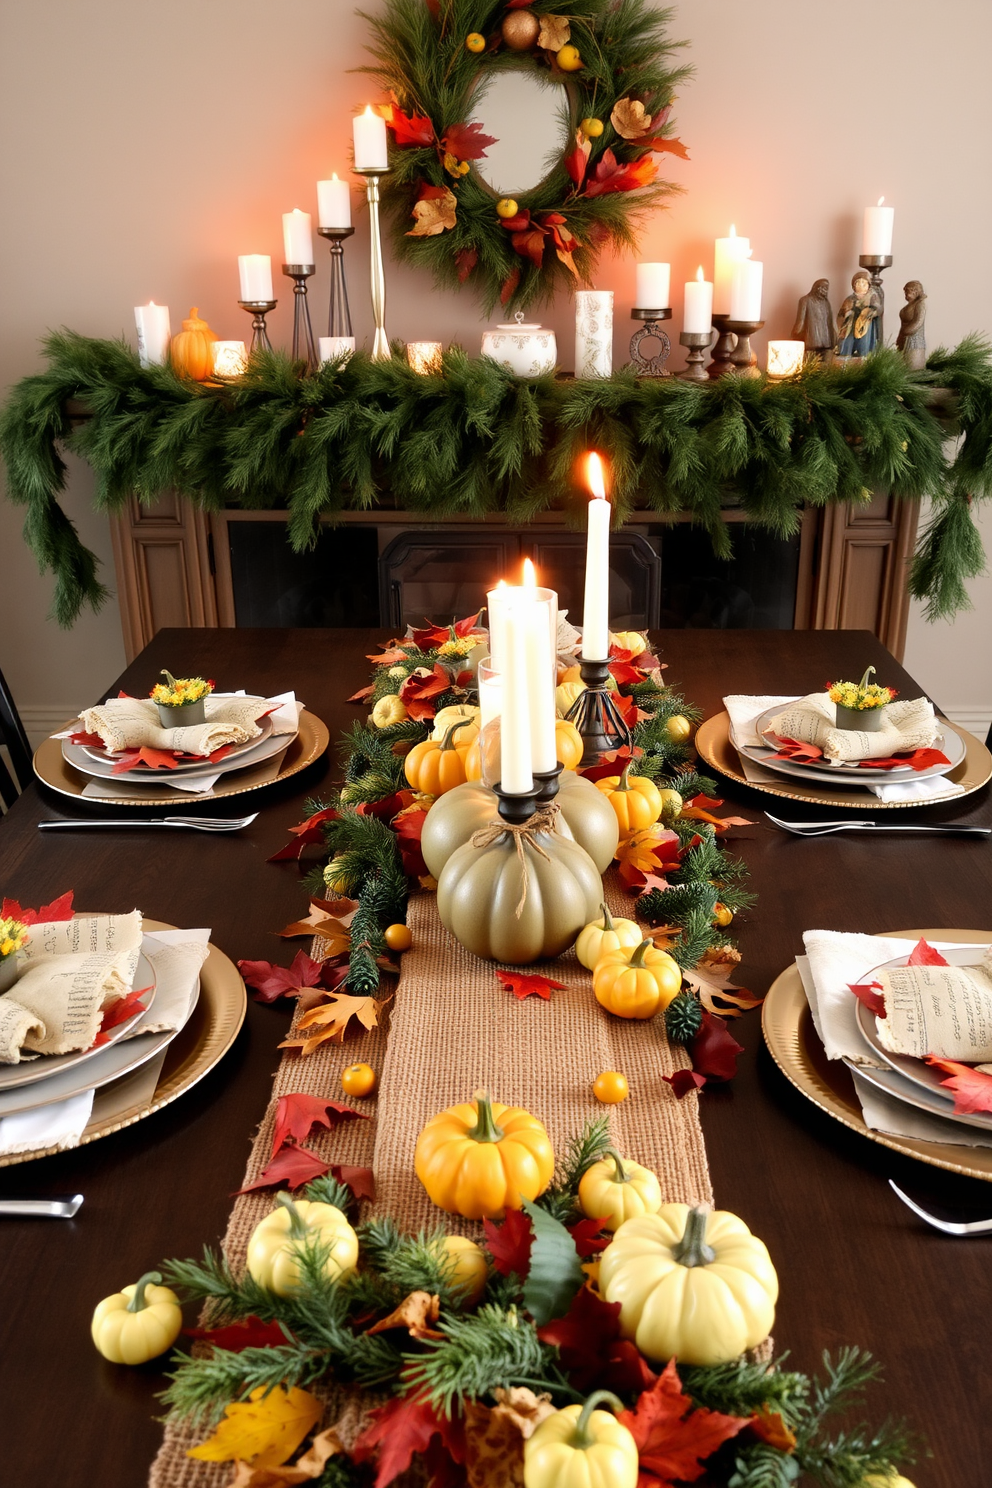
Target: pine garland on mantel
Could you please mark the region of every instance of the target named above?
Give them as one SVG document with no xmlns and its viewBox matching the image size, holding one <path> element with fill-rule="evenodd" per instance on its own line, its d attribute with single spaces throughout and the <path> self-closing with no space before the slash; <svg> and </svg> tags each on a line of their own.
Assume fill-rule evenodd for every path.
<svg viewBox="0 0 992 1488">
<path fill-rule="evenodd" d="M 579 522 L 586 501 L 575 480 L 576 459 L 594 446 L 611 460 L 617 521 L 624 521 L 636 503 L 663 514 L 686 512 L 710 533 L 716 551 L 726 557 L 732 544 L 721 511 L 735 504 L 757 525 L 783 536 L 797 530 L 802 507 L 865 501 L 874 487 L 889 490 L 900 500 L 931 497 L 935 506 L 912 563 L 909 587 L 933 620 L 968 606 L 964 580 L 984 571 L 984 555 L 971 504 L 992 491 L 992 345 L 979 335 L 931 355 L 924 373 L 910 373 L 897 353 L 886 349 L 846 368 L 814 365 L 782 383 L 728 377 L 706 384 L 636 377 L 629 369 L 595 380 L 520 379 L 455 347 L 445 356 L 443 375 L 424 376 L 410 370 L 401 354 L 384 363 L 359 355 L 307 377 L 280 354 L 258 356 L 244 377 L 218 386 L 193 383 L 160 366 L 142 369 L 128 345 L 62 331 L 45 340 L 49 368 L 16 384 L 0 420 L 10 499 L 27 507 L 24 534 L 41 567 L 55 575 L 53 613 L 62 626 L 72 625 L 86 602 L 97 608 L 108 595 L 97 576 L 97 561 L 57 502 L 66 475 L 58 444 L 85 458 L 97 474 L 96 506 L 119 513 L 133 494 L 148 504 L 171 488 L 205 509 L 286 507 L 290 541 L 298 551 L 314 545 L 322 516 L 374 508 L 384 491 L 401 507 L 424 515 L 477 517 L 497 510 L 520 522 L 551 506 Z M 83 405 L 90 416 L 73 428 L 70 400 Z"/>
</svg>

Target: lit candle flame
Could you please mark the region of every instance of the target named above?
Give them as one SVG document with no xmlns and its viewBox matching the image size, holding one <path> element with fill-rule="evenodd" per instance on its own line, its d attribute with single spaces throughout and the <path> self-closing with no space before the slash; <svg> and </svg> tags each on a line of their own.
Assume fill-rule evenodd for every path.
<svg viewBox="0 0 992 1488">
<path fill-rule="evenodd" d="M 371 104 L 367 104 L 365 111 L 364 116 L 371 118 L 375 117 L 373 109 Z"/>
<path fill-rule="evenodd" d="M 736 237 L 736 228 L 734 224 L 731 224 L 729 230 L 728 236 L 732 238 Z"/>
<path fill-rule="evenodd" d="M 601 455 L 594 451 L 589 453 L 587 460 L 587 483 L 593 498 L 606 499 L 606 495 Z"/>
<path fill-rule="evenodd" d="M 523 563 L 523 587 L 530 589 L 536 589 L 536 573 L 534 565 L 531 559 L 526 558 Z"/>
<path fill-rule="evenodd" d="M 884 202 L 884 196 L 880 196 L 877 204 L 880 208 Z"/>
<path fill-rule="evenodd" d="M 697 268 L 696 281 L 700 283 L 704 282 L 704 273 L 703 268 L 701 265 Z"/>
</svg>

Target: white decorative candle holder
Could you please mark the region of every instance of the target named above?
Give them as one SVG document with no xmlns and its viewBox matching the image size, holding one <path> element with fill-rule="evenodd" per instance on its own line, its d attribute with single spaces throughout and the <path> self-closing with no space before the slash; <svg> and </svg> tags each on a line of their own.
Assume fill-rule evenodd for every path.
<svg viewBox="0 0 992 1488">
<path fill-rule="evenodd" d="M 576 291 L 575 300 L 576 333 L 575 338 L 575 377 L 610 377 L 613 369 L 613 291 Z"/>
<path fill-rule="evenodd" d="M 348 360 L 356 349 L 356 338 L 352 336 L 327 336 L 318 338 L 320 365 L 338 360 Z"/>
<path fill-rule="evenodd" d="M 213 370 L 216 376 L 231 378 L 242 376 L 247 369 L 247 350 L 244 342 L 239 340 L 214 342 L 212 350 L 213 358 Z"/>
<path fill-rule="evenodd" d="M 482 338 L 482 354 L 496 361 L 509 372 L 522 377 L 535 377 L 554 371 L 557 363 L 557 345 L 554 331 L 536 324 L 524 322 L 523 312 L 516 312 L 515 323 L 501 323 L 494 329 L 485 331 Z"/>
<path fill-rule="evenodd" d="M 798 374 L 803 366 L 806 348 L 804 341 L 794 340 L 769 340 L 768 345 L 767 373 L 769 378 L 778 380 Z"/>
</svg>

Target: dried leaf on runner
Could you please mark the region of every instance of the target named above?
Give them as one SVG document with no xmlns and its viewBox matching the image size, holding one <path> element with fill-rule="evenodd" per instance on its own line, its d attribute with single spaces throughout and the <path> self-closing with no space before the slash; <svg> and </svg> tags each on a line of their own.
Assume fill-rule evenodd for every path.
<svg viewBox="0 0 992 1488">
<path fill-rule="evenodd" d="M 729 1032 L 723 1019 L 708 1011 L 704 1011 L 700 1028 L 689 1047 L 693 1072 L 716 1080 L 730 1080 L 736 1073 L 736 1059 L 744 1051 Z"/>
<path fill-rule="evenodd" d="M 352 1451 L 354 1461 L 361 1463 L 376 1457 L 377 1465 L 375 1488 L 384 1488 L 409 1467 L 415 1456 L 423 1456 L 429 1470 L 434 1437 L 438 1437 L 441 1445 L 456 1462 L 464 1462 L 464 1435 L 461 1418 L 449 1419 L 433 1405 L 427 1396 L 394 1398 L 371 1412 L 371 1420 L 355 1441 Z"/>
<path fill-rule="evenodd" d="M 763 1406 L 756 1411 L 750 1422 L 750 1429 L 759 1440 L 779 1451 L 790 1454 L 794 1451 L 797 1444 L 797 1438 L 780 1413 L 771 1411 Z"/>
<path fill-rule="evenodd" d="M 238 1461 L 236 1473 L 226 1488 L 287 1488 L 310 1481 L 321 1476 L 329 1459 L 344 1449 L 334 1429 L 329 1428 L 315 1437 L 307 1451 L 292 1465 L 268 1467 Z"/>
<path fill-rule="evenodd" d="M 326 1041 L 342 1043 L 351 1018 L 356 1018 L 368 1031 L 377 1026 L 380 1010 L 388 998 L 378 1002 L 370 996 L 360 997 L 338 992 L 329 995 L 327 1002 L 309 1010 L 299 1019 L 297 1030 L 303 1033 L 303 1037 L 292 1037 L 282 1042 L 278 1047 L 299 1049 L 305 1057 Z"/>
<path fill-rule="evenodd" d="M 744 988 L 735 986 L 730 978 L 740 959 L 740 953 L 731 947 L 713 947 L 708 950 L 696 967 L 683 972 L 684 978 L 698 995 L 704 1009 L 711 1013 L 717 1013 L 725 1017 L 737 1017 L 760 1004 L 763 999 Z"/>
<path fill-rule="evenodd" d="M 287 1142 L 299 1143 L 306 1140 L 314 1126 L 320 1126 L 330 1130 L 343 1121 L 351 1119 L 368 1119 L 367 1114 L 335 1100 L 295 1092 L 279 1097 L 275 1114 L 272 1156 L 276 1155 Z"/>
<path fill-rule="evenodd" d="M 72 919 L 74 891 L 69 890 L 50 903 L 42 906 L 37 910 L 23 908 L 16 900 L 4 898 L 0 910 L 0 917 L 15 919 L 27 926 L 38 924 Z"/>
<path fill-rule="evenodd" d="M 564 16 L 553 14 L 546 14 L 539 17 L 540 30 L 537 41 L 537 46 L 542 49 L 556 52 L 569 42 L 571 35 L 569 20 Z"/>
<path fill-rule="evenodd" d="M 291 923 L 278 932 L 282 938 L 292 938 L 304 935 L 318 935 L 329 943 L 324 949 L 327 955 L 335 955 L 348 948 L 350 941 L 349 927 L 358 907 L 358 900 L 347 898 L 327 900 L 311 896 L 309 913 L 306 917 Z"/>
<path fill-rule="evenodd" d="M 416 226 L 407 232 L 406 236 L 436 236 L 456 226 L 456 211 L 457 201 L 453 193 L 446 188 L 427 188 L 440 194 L 434 195 L 423 194 L 412 208 L 412 214 L 416 220 Z"/>
<path fill-rule="evenodd" d="M 594 1217 L 583 1219 L 567 1226 L 575 1244 L 577 1252 L 582 1259 L 605 1250 L 613 1237 L 602 1233 L 602 1220 Z"/>
<path fill-rule="evenodd" d="M 662 1076 L 663 1080 L 670 1085 L 677 1099 L 682 1100 L 689 1092 L 702 1088 L 706 1082 L 706 1076 L 696 1071 L 688 1069 L 679 1069 L 670 1076 L 666 1075 Z"/>
<path fill-rule="evenodd" d="M 402 1327 L 407 1329 L 412 1339 L 444 1339 L 444 1334 L 428 1325 L 438 1320 L 440 1307 L 439 1295 L 420 1290 L 416 1290 L 408 1295 L 395 1310 L 368 1329 L 367 1334 L 372 1335 Z"/>
<path fill-rule="evenodd" d="M 497 969 L 495 976 L 502 986 L 519 1000 L 523 1000 L 530 996 L 535 995 L 545 1000 L 550 1000 L 552 989 L 564 990 L 566 985 L 537 974 L 525 974 Z"/>
<path fill-rule="evenodd" d="M 235 1196 L 275 1185 L 293 1190 L 326 1174 L 330 1166 L 311 1150 L 292 1143 L 283 1147 L 257 1179 L 236 1192 Z"/>
<path fill-rule="evenodd" d="M 372 1168 L 339 1164 L 330 1164 L 330 1171 L 333 1177 L 350 1189 L 356 1200 L 367 1199 L 374 1202 L 375 1196 L 375 1186 Z"/>
<path fill-rule="evenodd" d="M 610 120 L 616 132 L 625 140 L 637 140 L 649 132 L 653 123 L 652 116 L 647 113 L 643 103 L 628 96 L 617 101 L 611 113 Z"/>
<path fill-rule="evenodd" d="M 537 1330 L 541 1341 L 558 1347 L 561 1367 L 579 1389 L 584 1390 L 598 1377 L 605 1365 L 611 1344 L 619 1338 L 621 1304 L 607 1302 L 583 1285 L 576 1293 L 566 1314 L 547 1322 Z"/>
<path fill-rule="evenodd" d="M 502 1222 L 498 1226 L 488 1219 L 484 1219 L 485 1246 L 491 1256 L 496 1271 L 503 1276 L 514 1274 L 525 1280 L 529 1270 L 531 1249 L 533 1242 L 533 1231 L 530 1219 L 519 1210 L 508 1209 Z"/>
<path fill-rule="evenodd" d="M 418 667 L 405 679 L 400 688 L 399 695 L 411 717 L 421 720 L 434 717 L 436 709 L 431 699 L 451 689 L 451 677 L 439 661 L 432 669 Z"/>
<path fill-rule="evenodd" d="M 493 1393 L 497 1403 L 492 1409 L 476 1401 L 467 1401 L 465 1405 L 465 1464 L 469 1488 L 523 1488 L 523 1442 L 529 1438 L 541 1421 L 555 1411 L 549 1394 L 536 1395 L 527 1387 L 498 1388 Z"/>
<path fill-rule="evenodd" d="M 925 1059 L 927 1064 L 944 1072 L 950 1077 L 941 1081 L 941 1085 L 953 1094 L 955 1113 L 960 1115 L 992 1111 L 992 1076 L 973 1067 L 955 1061 L 929 1056 Z"/>
<path fill-rule="evenodd" d="M 239 960 L 238 968 L 246 984 L 255 989 L 255 1001 L 271 1003 L 283 996 L 291 997 L 299 995 L 303 988 L 325 986 L 332 977 L 334 968 L 326 962 L 317 962 L 300 950 L 288 969 L 263 960 Z"/>
<path fill-rule="evenodd" d="M 183 1330 L 185 1335 L 229 1352 L 240 1352 L 247 1348 L 275 1346 L 286 1344 L 287 1334 L 277 1322 L 265 1322 L 252 1314 L 245 1318 L 214 1328 L 188 1328 Z"/>
<path fill-rule="evenodd" d="M 304 1390 L 294 1387 L 289 1389 L 280 1385 L 270 1390 L 260 1387 L 252 1391 L 248 1401 L 228 1404 L 225 1408 L 224 1418 L 205 1442 L 187 1451 L 188 1457 L 211 1462 L 221 1462 L 239 1459 L 261 1466 L 278 1466 L 288 1459 L 319 1420 L 324 1410 L 321 1402 Z"/>
<path fill-rule="evenodd" d="M 703 1474 L 705 1461 L 726 1441 L 734 1437 L 750 1423 L 750 1417 L 730 1416 L 701 1407 L 694 1408 L 691 1398 L 684 1393 L 672 1358 L 651 1389 L 642 1393 L 634 1410 L 623 1411 L 618 1418 L 632 1433 L 638 1448 L 641 1473 L 651 1475 L 665 1485 L 696 1480 Z"/>
</svg>

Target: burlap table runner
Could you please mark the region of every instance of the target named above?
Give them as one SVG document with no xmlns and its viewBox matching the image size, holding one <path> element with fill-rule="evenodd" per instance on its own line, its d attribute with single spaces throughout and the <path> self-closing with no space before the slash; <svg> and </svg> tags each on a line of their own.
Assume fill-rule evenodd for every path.
<svg viewBox="0 0 992 1488">
<path fill-rule="evenodd" d="M 482 1226 L 442 1213 L 431 1204 L 413 1172 L 416 1137 L 429 1118 L 448 1105 L 468 1099 L 481 1084 L 500 1102 L 524 1106 L 544 1121 L 557 1153 L 589 1120 L 609 1111 L 612 1136 L 621 1151 L 658 1173 L 665 1201 L 713 1202 L 696 1094 L 677 1100 L 663 1077 L 690 1064 L 684 1050 L 670 1045 L 654 1022 L 627 1022 L 606 1016 L 592 994 L 589 976 L 572 952 L 550 964 L 530 968 L 566 985 L 547 1002 L 534 996 L 520 1002 L 497 982 L 493 965 L 468 954 L 441 925 L 432 893 L 411 898 L 408 917 L 414 943 L 402 960 L 402 975 L 385 1025 L 337 1047 L 325 1044 L 304 1060 L 287 1052 L 276 1071 L 271 1101 L 253 1143 L 244 1182 L 255 1180 L 270 1160 L 276 1100 L 291 1091 L 339 1097 L 340 1070 L 361 1059 L 381 1073 L 377 1099 L 359 1103 L 370 1119 L 348 1122 L 307 1141 L 327 1162 L 373 1167 L 376 1181 L 376 1210 L 391 1214 L 401 1228 L 432 1227 L 440 1221 L 464 1234 L 477 1234 Z M 170 1426 L 150 1474 L 150 1488 L 226 1488 L 234 1472 L 231 1464 L 205 1464 L 184 1455 L 204 1434 Z M 237 1197 L 223 1243 L 233 1267 L 241 1267 L 251 1230 L 272 1207 L 272 1190 Z M 592 1095 L 592 1080 L 606 1069 L 622 1070 L 630 1082 L 631 1098 L 615 1107 L 602 1107 Z M 631 904 L 612 871 L 604 881 L 612 913 L 630 916 Z"/>
</svg>

